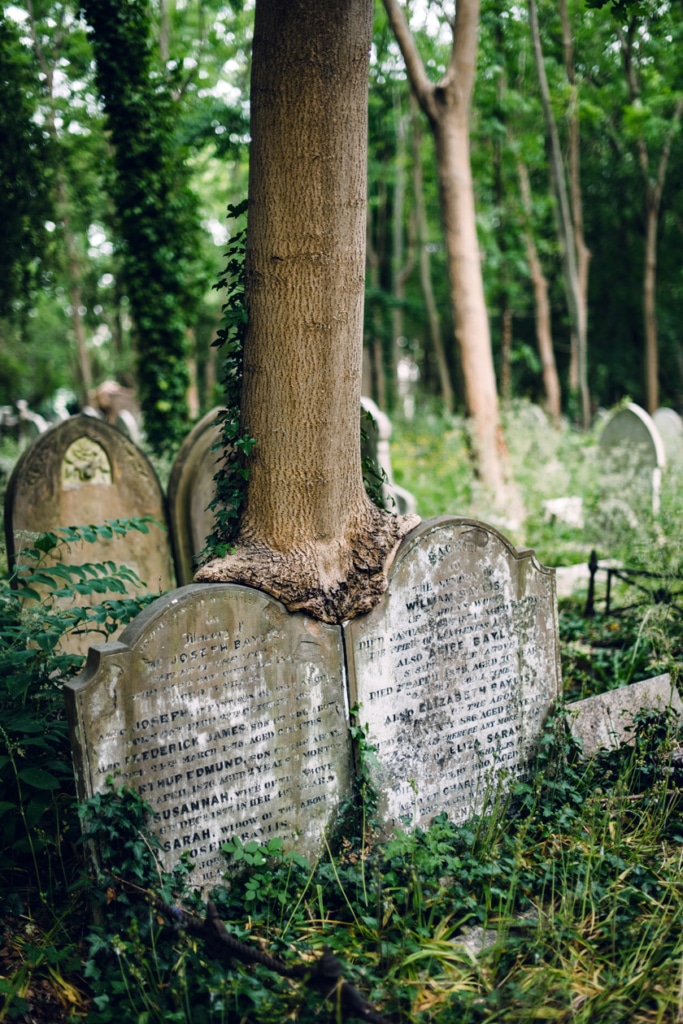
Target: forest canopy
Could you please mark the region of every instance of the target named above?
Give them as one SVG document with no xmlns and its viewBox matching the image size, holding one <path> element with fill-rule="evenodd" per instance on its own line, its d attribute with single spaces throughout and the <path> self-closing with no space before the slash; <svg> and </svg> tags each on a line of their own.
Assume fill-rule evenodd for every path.
<svg viewBox="0 0 683 1024">
<path fill-rule="evenodd" d="M 175 444 L 191 419 L 220 400 L 213 342 L 220 319 L 221 294 L 211 287 L 221 274 L 227 231 L 226 206 L 245 199 L 249 152 L 249 75 L 253 5 L 203 0 L 73 4 L 41 0 L 7 6 L 0 18 L 0 209 L 5 243 L 0 256 L 0 405 L 26 400 L 38 411 L 51 416 L 57 392 L 82 405 L 97 384 L 113 378 L 137 391 L 151 426 L 156 413 L 177 413 L 178 423 L 157 445 Z M 646 374 L 646 345 L 655 344 L 654 399 L 679 407 L 683 375 L 677 311 L 683 298 L 683 213 L 681 121 L 683 74 L 678 56 L 683 26 L 681 6 L 673 3 L 593 6 L 536 2 L 542 60 L 570 205 L 571 227 L 586 256 L 586 373 L 591 412 L 628 396 L 646 406 L 654 400 Z M 479 246 L 499 395 L 548 401 L 537 333 L 539 280 L 544 280 L 563 414 L 579 417 L 574 333 L 551 148 L 528 7 L 501 0 L 483 0 L 470 132 Z M 370 74 L 368 211 L 364 390 L 391 412 L 397 404 L 397 365 L 418 367 L 421 394 L 463 410 L 463 380 L 453 335 L 434 143 L 424 116 L 411 98 L 408 77 L 383 5 L 377 2 Z M 410 25 L 429 78 L 437 84 L 449 66 L 450 34 L 442 4 L 419 4 Z M 132 82 L 133 46 L 105 50 L 114 27 L 140 42 L 136 85 L 128 100 L 112 85 L 118 63 Z M 161 351 L 176 353 L 177 369 L 161 366 Z M 97 19 L 118 11 L 107 27 Z"/>
</svg>

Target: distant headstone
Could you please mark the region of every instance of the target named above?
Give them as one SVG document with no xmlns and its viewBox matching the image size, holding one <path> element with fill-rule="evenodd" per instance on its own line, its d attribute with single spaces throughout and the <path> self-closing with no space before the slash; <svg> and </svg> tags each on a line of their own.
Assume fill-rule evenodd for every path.
<svg viewBox="0 0 683 1024">
<path fill-rule="evenodd" d="M 649 709 L 661 711 L 671 708 L 679 719 L 683 716 L 683 703 L 676 688 L 672 686 L 669 674 L 662 675 L 568 704 L 566 709 L 571 726 L 572 735 L 581 743 L 584 758 L 591 758 L 601 749 L 613 750 L 624 743 L 633 742 L 633 720 L 635 715 L 643 709 Z"/>
<path fill-rule="evenodd" d="M 390 451 L 390 442 L 392 427 L 389 417 L 369 398 L 362 396 L 361 401 L 361 411 L 370 414 L 362 419 L 362 427 L 367 437 L 362 443 L 362 455 L 371 457 L 385 473 L 387 480 L 383 487 L 383 495 L 386 503 L 388 498 L 390 508 L 392 498 L 395 505 L 394 511 L 402 515 L 417 512 L 416 498 L 409 491 L 394 483 Z"/>
<path fill-rule="evenodd" d="M 675 462 L 683 457 L 683 421 L 680 416 L 675 410 L 668 408 L 660 408 L 655 411 L 652 418 L 662 439 L 668 461 Z"/>
<path fill-rule="evenodd" d="M 351 702 L 360 704 L 359 720 L 369 726 L 369 741 L 377 747 L 378 769 L 373 770 L 382 812 L 389 825 L 402 819 L 424 823 L 443 810 L 457 823 L 482 810 L 495 786 L 524 775 L 534 754 L 545 717 L 560 691 L 559 651 L 554 571 L 540 566 L 531 550 L 518 551 L 494 528 L 473 520 L 445 517 L 423 523 L 403 540 L 392 568 L 387 592 L 373 611 L 348 623 L 345 628 Z"/>
<path fill-rule="evenodd" d="M 149 515 L 165 524 L 165 503 L 161 488 L 153 468 L 143 453 L 124 435 L 101 420 L 80 414 L 62 422 L 40 435 L 18 460 L 8 484 L 5 506 L 6 540 L 10 564 L 20 561 L 24 535 L 48 531 L 60 526 L 101 525 L 107 520 Z M 128 566 L 154 591 L 171 588 L 175 582 L 169 541 L 165 529 L 151 525 L 147 534 L 135 531 L 91 544 L 71 545 L 69 560 L 71 564 L 110 561 Z M 75 649 L 87 651 L 88 639 L 84 636 Z"/>
<path fill-rule="evenodd" d="M 84 674 L 65 686 L 79 799 L 104 790 L 112 774 L 145 797 L 155 811 L 150 830 L 162 841 L 162 862 L 168 870 L 188 851 L 197 867 L 191 881 L 203 891 L 219 882 L 225 863 L 219 847 L 230 838 L 265 842 L 276 835 L 305 855 L 315 856 L 342 800 L 350 795 L 350 752 L 344 683 L 341 628 L 316 621 L 301 613 L 290 614 L 278 601 L 256 590 L 231 584 L 198 584 L 173 591 L 152 604 L 127 627 L 118 642 L 92 647 Z"/>
<path fill-rule="evenodd" d="M 603 507 L 614 506 L 614 512 L 622 505 L 627 519 L 642 491 L 646 494 L 648 503 L 651 499 L 653 513 L 658 514 L 661 485 L 661 474 L 665 464 L 665 450 L 657 427 L 647 412 L 638 406 L 631 403 L 613 415 L 606 424 L 602 432 L 599 444 L 602 461 Z"/>
<path fill-rule="evenodd" d="M 220 441 L 220 426 L 216 422 L 216 416 L 222 410 L 218 406 L 204 416 L 192 429 L 183 443 L 173 463 L 168 486 L 168 503 L 178 582 L 182 585 L 192 582 L 193 576 L 193 561 L 204 547 L 206 538 L 214 529 L 214 514 L 208 507 L 214 496 L 216 487 L 214 477 L 218 469 L 218 463 L 222 456 L 221 452 L 212 452 L 212 446 Z"/>
</svg>

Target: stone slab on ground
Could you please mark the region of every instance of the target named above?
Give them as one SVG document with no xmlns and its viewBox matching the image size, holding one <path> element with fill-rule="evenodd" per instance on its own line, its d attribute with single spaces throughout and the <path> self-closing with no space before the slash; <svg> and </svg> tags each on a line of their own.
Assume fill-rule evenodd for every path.
<svg viewBox="0 0 683 1024">
<path fill-rule="evenodd" d="M 526 773 L 547 713 L 560 692 L 559 646 L 554 571 L 540 566 L 531 550 L 518 551 L 495 529 L 475 520 L 444 517 L 423 523 L 404 539 L 391 570 L 388 591 L 373 611 L 345 625 L 351 703 L 360 705 L 359 720 L 368 727 L 368 741 L 377 747 L 378 768 L 371 769 L 380 795 L 380 810 L 388 824 L 427 822 L 442 810 L 458 823 L 485 807 L 491 789 Z"/>
<path fill-rule="evenodd" d="M 669 673 L 649 679 L 568 704 L 566 710 L 571 723 L 571 732 L 575 739 L 580 742 L 586 759 L 593 757 L 600 749 L 614 750 L 620 745 L 633 739 L 632 729 L 634 716 L 643 709 L 664 710 L 671 707 L 679 717 L 683 716 L 683 702 L 676 688 L 672 686 Z"/>
<path fill-rule="evenodd" d="M 350 796 L 351 766 L 341 627 L 326 625 L 300 613 L 291 615 L 278 601 L 254 589 L 230 584 L 199 584 L 180 588 L 154 602 L 125 629 L 118 642 L 92 647 L 84 673 L 65 687 L 79 800 L 106 789 L 110 775 L 136 790 L 151 804 L 154 814 L 150 830 L 161 839 L 163 865 L 170 870 L 187 850 L 197 866 L 191 882 L 204 892 L 219 881 L 225 864 L 219 846 L 233 837 L 264 842 L 277 835 L 309 858 L 319 854 L 324 832 L 333 819 L 341 801 Z"/>
</svg>

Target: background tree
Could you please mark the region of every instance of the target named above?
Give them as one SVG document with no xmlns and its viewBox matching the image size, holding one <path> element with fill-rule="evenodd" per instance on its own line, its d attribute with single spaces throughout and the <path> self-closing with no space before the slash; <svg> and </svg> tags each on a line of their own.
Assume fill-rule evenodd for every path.
<svg viewBox="0 0 683 1024">
<path fill-rule="evenodd" d="M 496 385 L 478 245 L 470 157 L 470 109 L 475 77 L 479 10 L 478 0 L 460 0 L 451 23 L 453 42 L 449 64 L 445 76 L 437 83 L 430 82 L 399 0 L 384 0 L 384 4 L 403 56 L 413 91 L 430 124 L 435 139 L 442 214 L 448 259 L 448 268 L 456 338 L 460 352 L 468 412 L 472 420 L 475 455 L 479 476 L 486 487 L 501 500 L 506 490 L 505 452 L 500 426 Z"/>
<path fill-rule="evenodd" d="M 91 37 L 97 64 L 97 82 L 103 99 L 114 152 L 116 175 L 114 193 L 123 244 L 121 252 L 126 285 L 137 334 L 138 382 L 148 441 L 156 452 L 171 449 L 183 439 L 189 422 L 187 396 L 189 382 L 187 333 L 205 285 L 194 258 L 199 245 L 196 202 L 188 185 L 182 150 L 174 144 L 173 97 L 154 64 L 150 36 L 150 15 L 147 0 L 131 0 L 123 5 L 111 0 L 83 0 L 83 12 L 91 28 Z"/>
</svg>

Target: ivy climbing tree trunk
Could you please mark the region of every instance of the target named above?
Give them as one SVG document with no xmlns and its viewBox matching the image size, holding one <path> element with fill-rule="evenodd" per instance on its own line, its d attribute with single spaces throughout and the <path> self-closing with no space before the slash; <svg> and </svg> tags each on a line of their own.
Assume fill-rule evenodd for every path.
<svg viewBox="0 0 683 1024">
<path fill-rule="evenodd" d="M 386 571 L 402 536 L 418 522 L 417 518 L 389 515 L 370 503 L 362 483 L 359 428 L 366 224 L 367 88 L 373 0 L 257 0 L 252 57 L 250 178 L 245 287 L 249 320 L 244 350 L 241 425 L 257 442 L 250 456 L 247 494 L 234 553 L 206 564 L 195 576 L 199 581 L 233 581 L 258 587 L 278 598 L 292 611 L 302 609 L 326 622 L 339 622 L 371 609 L 387 586 Z"/>
<path fill-rule="evenodd" d="M 133 320 L 138 353 L 138 384 L 148 442 L 157 453 L 174 450 L 186 435 L 189 421 L 187 395 L 189 383 L 187 329 L 191 326 L 205 282 L 196 257 L 199 246 L 199 220 L 196 200 L 187 183 L 187 173 L 173 131 L 177 114 L 168 84 L 164 82 L 152 52 L 149 0 L 82 0 L 81 9 L 88 23 L 97 67 L 96 80 L 103 100 L 114 150 L 115 177 L 114 196 L 120 225 L 123 272 Z"/>
<path fill-rule="evenodd" d="M 384 0 L 384 5 L 404 59 L 411 86 L 420 106 L 427 117 L 435 139 L 441 206 L 448 260 L 449 285 L 454 317 L 456 339 L 460 350 L 467 409 L 472 421 L 474 449 L 477 471 L 483 484 L 500 505 L 510 510 L 509 467 L 500 422 L 488 316 L 485 301 L 476 226 L 474 195 L 470 159 L 470 112 L 476 65 L 479 12 L 479 0 L 458 0 L 452 25 L 453 43 L 449 65 L 443 79 L 437 84 L 429 80 L 399 0 Z"/>
</svg>

